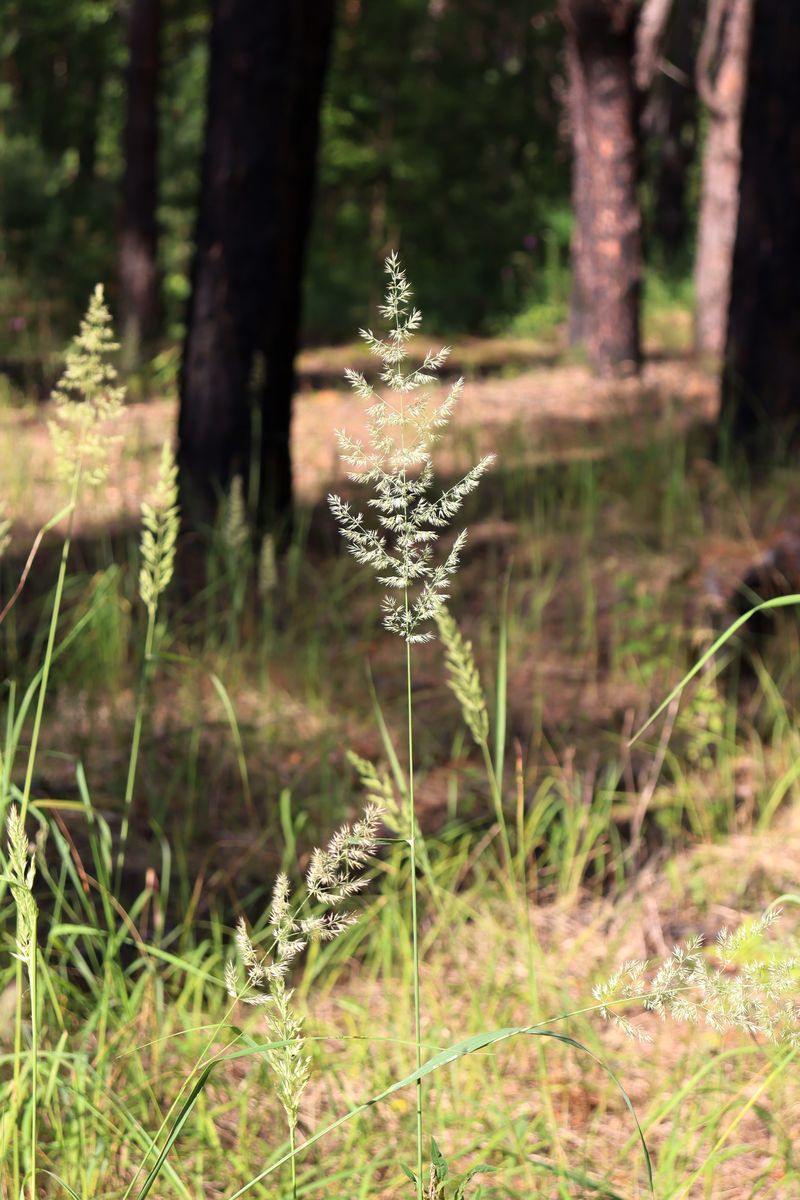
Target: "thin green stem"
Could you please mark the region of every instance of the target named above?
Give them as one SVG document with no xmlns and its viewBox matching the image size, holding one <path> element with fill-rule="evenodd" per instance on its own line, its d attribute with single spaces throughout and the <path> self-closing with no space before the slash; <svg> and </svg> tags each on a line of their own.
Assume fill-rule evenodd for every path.
<svg viewBox="0 0 800 1200">
<path fill-rule="evenodd" d="M 21 1105 L 20 1101 L 21 1091 L 22 1022 L 22 962 L 16 960 L 16 991 L 13 1070 L 13 1107 L 9 1116 L 13 1124 L 12 1151 L 13 1195 L 20 1195 L 20 1143 L 18 1121 L 18 1115 Z M 20 918 L 19 913 L 17 917 L 18 929 Z"/>
<path fill-rule="evenodd" d="M 297 1180 L 296 1157 L 296 1133 L 294 1124 L 290 1122 L 289 1125 L 290 1159 L 291 1187 L 292 1200 L 297 1200 Z"/>
<path fill-rule="evenodd" d="M 31 1136 L 30 1159 L 30 1200 L 36 1200 L 36 1167 L 38 1124 L 37 1114 L 38 1096 L 37 1078 L 38 1070 L 38 1007 L 36 962 L 37 946 L 37 923 L 34 915 L 32 924 L 31 941 L 31 956 L 28 963 L 29 987 L 31 1015 Z"/>
<path fill-rule="evenodd" d="M 154 604 L 148 606 L 148 613 L 143 660 L 139 684 L 134 724 L 123 805 L 119 847 L 116 860 L 114 893 L 119 891 L 129 830 L 130 819 L 141 740 L 147 689 L 152 662 L 155 638 L 157 608 Z"/>
<path fill-rule="evenodd" d="M 66 535 L 63 543 L 60 563 L 41 678 L 37 700 L 37 705 L 20 808 L 20 820 L 24 824 L 28 809 L 40 733 L 58 622 L 66 574 L 67 563 L 70 550 L 74 516 L 76 509 L 82 469 L 78 466 L 73 480 L 68 508 L 68 523 Z"/>
<path fill-rule="evenodd" d="M 415 1045 L 416 1067 L 418 1072 L 422 1063 L 420 981 L 418 913 L 417 902 L 416 819 L 414 796 L 413 723 L 411 658 L 411 642 L 406 638 L 408 753 L 409 760 L 408 781 L 408 802 L 411 897 Z M 423 1192 L 422 1172 L 423 1156 L 423 1110 L 422 1079 L 418 1078 L 415 1085 L 416 1095 L 417 1189 L 418 1200 L 422 1200 Z M 408 610 L 408 594 L 406 589 L 406 610 Z"/>
<path fill-rule="evenodd" d="M 501 789 L 494 763 L 487 739 L 483 738 L 480 743 L 489 784 L 495 814 L 501 837 L 503 852 L 508 879 L 508 884 L 513 890 L 514 868 L 508 827 L 504 812 Z"/>
<path fill-rule="evenodd" d="M 69 502 L 64 512 L 68 517 L 68 525 L 62 548 L 60 563 L 37 699 L 37 703 L 20 806 L 20 820 L 24 826 L 29 805 L 36 759 L 51 666 L 70 549 L 73 524 L 81 478 L 81 468 L 79 464 L 73 479 Z M 16 966 L 16 1008 L 14 1054 L 14 1087 L 15 1103 L 19 1105 L 21 1082 L 21 1048 L 23 964 L 18 960 Z M 18 1138 L 15 1133 L 13 1160 L 16 1191 L 19 1183 L 19 1153 Z M 33 1081 L 32 1125 L 35 1132 L 36 1082 L 34 1075 Z M 32 1162 L 32 1177 L 35 1182 L 35 1141 L 31 1148 Z M 34 1059 L 35 1064 L 35 1039 L 34 1035 Z M 36 1200 L 32 1191 L 32 1200 Z"/>
</svg>

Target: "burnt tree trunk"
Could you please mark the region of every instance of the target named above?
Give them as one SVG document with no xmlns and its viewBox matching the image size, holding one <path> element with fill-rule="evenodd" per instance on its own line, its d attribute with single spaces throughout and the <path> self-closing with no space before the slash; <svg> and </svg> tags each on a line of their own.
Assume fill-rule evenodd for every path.
<svg viewBox="0 0 800 1200">
<path fill-rule="evenodd" d="M 213 0 L 207 124 L 190 307 L 182 371 L 179 428 L 182 504 L 191 525 L 212 521 L 219 499 L 236 473 L 246 478 L 256 460 L 252 439 L 252 405 L 259 406 L 258 522 L 263 526 L 290 511 L 292 478 L 289 440 L 294 358 L 298 339 L 304 254 L 310 222 L 319 122 L 319 109 L 332 32 L 334 0 Z"/>
<path fill-rule="evenodd" d="M 699 0 L 650 0 L 643 8 L 637 31 L 636 82 L 644 101 L 641 116 L 641 128 L 647 154 L 648 172 L 653 187 L 652 231 L 661 247 L 672 260 L 686 247 L 691 224 L 688 190 L 689 178 L 696 151 L 698 120 L 697 94 L 694 82 L 694 63 L 696 54 L 700 8 Z M 654 11 L 657 19 L 648 26 L 647 16 Z"/>
<path fill-rule="evenodd" d="M 125 358 L 129 366 L 136 364 L 142 344 L 158 334 L 161 316 L 157 218 L 158 168 L 158 109 L 162 12 L 161 0 L 131 0 L 127 29 L 129 61 L 127 71 L 127 107 L 124 140 L 124 172 L 122 188 L 122 215 L 120 241 L 121 333 Z"/>
<path fill-rule="evenodd" d="M 709 121 L 704 151 L 695 269 L 695 346 L 698 351 L 721 355 L 724 349 L 730 296 L 731 268 L 738 213 L 741 147 L 741 122 L 747 83 L 747 68 L 753 0 L 709 0 L 706 24 L 697 63 L 697 79 L 699 94 L 708 107 Z"/>
<path fill-rule="evenodd" d="M 638 193 L 637 101 L 633 70 L 635 7 L 629 0 L 562 0 L 561 11 L 567 30 L 567 54 L 569 73 L 569 105 L 573 144 L 574 192 L 579 200 L 575 220 L 581 224 L 574 245 L 583 260 L 573 264 L 580 290 L 588 293 L 587 340 L 589 356 L 596 373 L 603 375 L 635 372 L 640 364 L 641 220 Z"/>
<path fill-rule="evenodd" d="M 742 125 L 741 195 L 734 253 L 720 429 L 732 437 L 733 448 L 744 451 L 753 465 L 766 465 L 787 450 L 795 456 L 800 448 L 800 147 L 800 7 L 784 0 L 755 0 L 748 70 L 747 94 Z"/>
<path fill-rule="evenodd" d="M 289 512 L 292 499 L 292 480 L 290 446 L 291 405 L 295 382 L 294 362 L 298 347 L 302 310 L 302 296 L 306 249 L 312 221 L 322 95 L 331 46 L 335 0 L 290 0 L 293 27 L 294 65 L 290 82 L 289 117 L 285 125 L 281 157 L 284 165 L 278 183 L 278 210 L 279 234 L 275 258 L 275 279 L 266 340 L 263 384 L 256 399 L 262 415 L 261 426 L 257 527 L 266 531 L 273 519 Z"/>
</svg>

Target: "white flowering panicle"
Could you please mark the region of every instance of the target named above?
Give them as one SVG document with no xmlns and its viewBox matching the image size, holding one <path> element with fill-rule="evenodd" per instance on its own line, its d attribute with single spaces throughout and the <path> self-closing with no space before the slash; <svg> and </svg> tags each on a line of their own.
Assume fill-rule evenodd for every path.
<svg viewBox="0 0 800 1200">
<path fill-rule="evenodd" d="M 99 486 L 107 480 L 109 468 L 108 455 L 110 446 L 119 439 L 108 434 L 107 423 L 120 415 L 126 390 L 117 384 L 117 373 L 111 356 L 120 348 L 114 337 L 109 310 L 105 305 L 102 285 L 96 285 L 78 335 L 67 352 L 65 370 L 53 393 L 55 418 L 48 423 L 54 449 L 56 469 L 59 478 L 72 483 L 78 471 L 90 485 Z"/>
<path fill-rule="evenodd" d="M 235 962 L 226 965 L 226 986 L 230 997 L 252 1005 L 263 1006 L 271 1039 L 280 1044 L 266 1053 L 276 1079 L 278 1094 L 291 1130 L 296 1127 L 300 1101 L 310 1074 L 310 1060 L 304 1049 L 301 1018 L 291 1010 L 292 990 L 286 983 L 289 968 L 311 939 L 332 940 L 356 921 L 357 914 L 340 906 L 367 885 L 366 868 L 375 851 L 381 814 L 377 806 L 369 805 L 360 820 L 337 831 L 325 849 L 314 850 L 306 875 L 307 900 L 321 906 L 322 912 L 307 916 L 301 916 L 303 905 L 292 897 L 289 878 L 282 872 L 275 881 L 270 910 L 271 950 L 265 953 L 254 947 L 243 918 L 238 924 L 236 940 L 246 979 L 244 988 L 240 983 Z"/>
<path fill-rule="evenodd" d="M 406 369 L 409 341 L 419 329 L 422 314 L 411 303 L 412 291 L 395 253 L 384 262 L 389 279 L 385 304 L 378 310 L 391 324 L 384 338 L 367 329 L 359 332 L 382 366 L 378 376 L 385 387 L 377 392 L 362 373 L 348 369 L 346 376 L 357 395 L 367 403 L 368 446 L 338 430 L 342 460 L 352 468 L 349 478 L 372 486 L 375 495 L 367 502 L 377 515 L 377 529 L 338 495 L 329 495 L 329 505 L 355 559 L 376 569 L 380 583 L 391 589 L 383 601 L 383 625 L 409 642 L 428 641 L 433 635 L 425 626 L 448 595 L 448 584 L 457 567 L 467 532 L 461 531 L 443 562 L 434 562 L 434 545 L 494 459 L 491 455 L 482 459 L 455 484 L 431 499 L 434 480 L 431 449 L 448 423 L 464 385 L 460 378 L 441 402 L 435 405 L 429 390 L 450 349 L 429 350 L 418 368 Z"/>
<path fill-rule="evenodd" d="M 142 502 L 142 517 L 143 525 L 140 545 L 141 563 L 139 578 L 139 590 L 142 601 L 151 613 L 155 613 L 159 598 L 173 577 L 176 545 L 180 522 L 178 502 L 177 468 L 171 446 L 166 442 L 162 449 L 157 486 L 151 501 Z"/>
<path fill-rule="evenodd" d="M 777 908 L 742 926 L 736 932 L 722 931 L 716 939 L 715 956 L 719 965 L 715 967 L 704 957 L 701 937 L 692 938 L 683 946 L 676 946 L 668 957 L 655 966 L 640 960 L 626 962 L 609 980 L 593 989 L 602 1016 L 618 1025 L 628 1036 L 650 1042 L 650 1035 L 617 1010 L 617 1005 L 638 1001 L 644 1010 L 657 1013 L 662 1020 L 670 1018 L 680 1022 L 704 1023 L 719 1033 L 734 1029 L 800 1048 L 800 1010 L 797 999 L 800 982 L 800 962 L 784 955 L 739 962 L 745 952 L 760 944 L 764 934 L 781 914 Z"/>
</svg>

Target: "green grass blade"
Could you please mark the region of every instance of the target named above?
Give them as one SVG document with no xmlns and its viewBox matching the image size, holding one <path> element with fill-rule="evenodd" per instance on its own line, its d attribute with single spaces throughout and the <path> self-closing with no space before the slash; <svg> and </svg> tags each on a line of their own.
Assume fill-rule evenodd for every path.
<svg viewBox="0 0 800 1200">
<path fill-rule="evenodd" d="M 756 606 L 741 616 L 728 627 L 685 675 L 642 726 L 631 737 L 629 745 L 633 744 L 669 706 L 684 688 L 746 622 L 757 613 L 800 604 L 800 593 L 771 599 Z"/>
<path fill-rule="evenodd" d="M 39 1173 L 47 1176 L 51 1178 L 74 1200 L 82 1200 L 82 1197 L 78 1195 L 70 1185 L 68 1184 L 55 1173 L 44 1168 L 40 1168 Z"/>
<path fill-rule="evenodd" d="M 213 1068 L 216 1063 L 212 1062 L 205 1067 L 198 1078 L 178 1113 L 160 1153 L 138 1194 L 138 1200 L 143 1200 L 148 1195 L 157 1179 L 165 1162 L 170 1150 L 179 1136 L 204 1088 Z"/>
<path fill-rule="evenodd" d="M 550 1038 L 587 1055 L 602 1068 L 615 1085 L 633 1119 L 645 1161 L 650 1194 L 654 1195 L 652 1164 L 643 1131 L 630 1098 L 614 1072 L 585 1046 L 571 1037 L 553 1031 L 527 1026 L 523 1027 L 513 1026 L 473 1035 L 436 1054 L 419 1068 L 394 1083 L 375 1096 L 358 1105 L 310 1137 L 296 1150 L 285 1155 L 231 1195 L 227 1200 L 236 1200 L 265 1179 L 270 1174 L 302 1151 L 308 1149 L 326 1136 L 366 1110 L 383 1102 L 401 1090 L 432 1074 L 439 1069 L 468 1055 L 491 1047 L 521 1035 Z"/>
</svg>

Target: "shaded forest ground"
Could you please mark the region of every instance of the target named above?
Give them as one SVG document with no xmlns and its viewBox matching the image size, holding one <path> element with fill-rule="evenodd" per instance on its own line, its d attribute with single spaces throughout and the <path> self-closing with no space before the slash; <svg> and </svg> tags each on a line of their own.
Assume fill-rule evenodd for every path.
<svg viewBox="0 0 800 1200">
<path fill-rule="evenodd" d="M 732 658 L 632 749 L 627 739 L 727 619 L 728 602 L 744 569 L 796 510 L 800 485 L 788 471 L 752 488 L 713 463 L 708 449 L 717 400 L 714 378 L 669 343 L 654 346 L 642 381 L 602 385 L 549 345 L 455 347 L 453 359 L 471 378 L 437 465 L 446 477 L 489 448 L 500 461 L 464 518 L 472 531 L 451 607 L 474 647 L 490 698 L 505 670 L 499 646 L 508 638 L 506 702 L 489 705 L 506 726 L 506 791 L 509 813 L 523 813 L 533 929 L 488 865 L 496 846 L 484 776 L 445 683 L 439 646 L 422 647 L 415 668 L 420 814 L 449 904 L 424 918 L 424 979 L 428 1043 L 439 1046 L 477 1029 L 588 1006 L 592 984 L 628 957 L 666 954 L 676 939 L 738 923 L 797 885 L 800 853 L 795 797 L 797 630 L 790 620 Z M 387 748 L 375 725 L 378 705 L 394 744 L 402 745 L 403 660 L 379 627 L 377 585 L 344 556 L 323 500 L 330 487 L 350 489 L 335 455 L 333 429 L 358 430 L 359 404 L 334 382 L 345 354 L 307 354 L 293 432 L 300 513 L 292 545 L 268 594 L 236 595 L 223 548 L 212 551 L 208 585 L 172 595 L 167 648 L 198 665 L 161 665 L 148 719 L 127 885 L 135 892 L 148 867 L 164 877 L 163 845 L 149 830 L 154 818 L 174 846 L 172 920 L 191 913 L 203 928 L 269 883 L 287 837 L 301 859 L 359 799 L 345 749 L 384 762 Z M 646 1020 L 656 1045 L 638 1046 L 583 1016 L 567 1028 L 613 1065 L 629 1091 L 657 1156 L 658 1196 L 790 1197 L 800 1186 L 790 1138 L 800 1119 L 800 1088 L 759 1045 Z M 140 500 L 154 478 L 160 444 L 174 430 L 174 400 L 130 404 L 110 490 L 81 513 L 63 628 L 90 613 L 86 637 L 57 661 L 36 794 L 75 797 L 75 758 L 84 762 L 95 804 L 114 826 L 127 758 L 137 665 L 136 543 Z M 628 1200 L 647 1193 L 628 1117 L 599 1067 L 560 1046 L 462 1064 L 433 1086 L 431 1116 L 447 1154 L 466 1163 L 487 1159 L 505 1168 L 496 1196 L 599 1194 L 586 1180 L 551 1186 L 540 1160 L 608 1181 Z M 409 960 L 401 889 L 376 898 L 361 934 L 308 971 L 300 988 L 314 1033 L 378 1031 L 402 1039 L 411 1027 Z M 216 1083 L 201 1130 L 188 1135 L 181 1162 L 204 1179 L 204 1196 L 224 1195 L 231 1171 L 256 1173 L 274 1140 L 275 1112 L 264 1100 L 258 1069 L 241 1064 Z M 3 593 L 16 578 L 35 529 L 57 508 L 41 406 L 3 411 L 0 468 L 14 530 L 11 558 L 3 563 Z M 411 1129 L 411 1101 L 402 1095 L 377 1122 L 360 1122 L 324 1155 L 343 1167 L 342 1195 L 397 1194 L 397 1160 Z M 315 1078 L 303 1118 L 307 1128 L 405 1070 L 410 1050 L 397 1044 L 383 1061 L 356 1042 L 333 1048 L 335 1069 Z M 51 582 L 55 543 L 45 548 L 0 641 L 8 672 L 24 675 L 43 644 L 40 604 Z M 210 671 L 221 677 L 233 702 L 247 770 L 243 766 Z M 159 1065 L 165 1103 L 182 1058 L 172 1050 Z M 722 1149 L 688 1193 L 679 1188 L 720 1138 Z M 146 1042 L 156 1012 L 144 1009 L 131 1041 Z M 188 1022 L 183 1009 L 160 1021 L 164 1033 Z M 64 815 L 81 853 L 80 823 Z M 726 1126 L 748 1100 L 753 1102 L 728 1135 Z M 308 1178 L 306 1195 L 331 1195 Z"/>
</svg>

